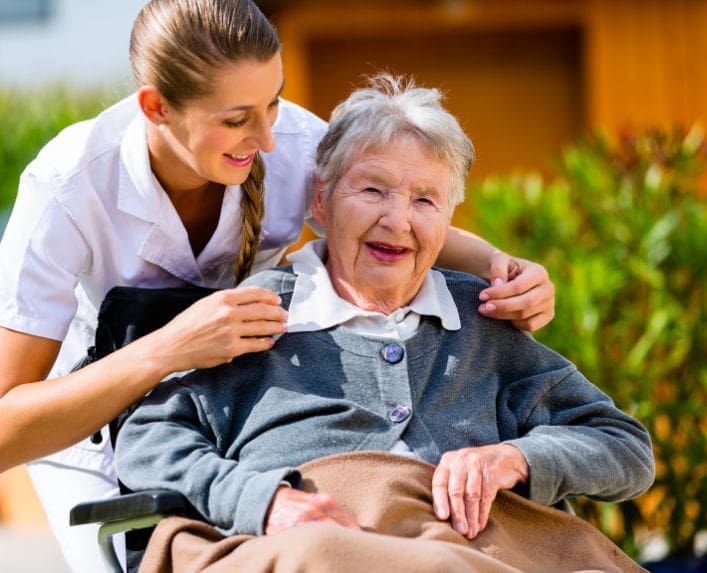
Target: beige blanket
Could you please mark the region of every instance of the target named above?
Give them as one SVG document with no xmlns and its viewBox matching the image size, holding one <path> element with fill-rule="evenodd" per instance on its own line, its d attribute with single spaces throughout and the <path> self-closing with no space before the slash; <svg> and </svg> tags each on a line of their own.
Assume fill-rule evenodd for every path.
<svg viewBox="0 0 707 573">
<path fill-rule="evenodd" d="M 437 521 L 432 512 L 431 489 L 433 466 L 409 458 L 381 452 L 361 452 L 327 457 L 302 465 L 305 491 L 329 493 L 355 517 L 365 531 L 357 531 L 330 524 L 311 523 L 274 535 L 261 537 L 243 536 L 225 537 L 205 523 L 178 517 L 165 519 L 156 528 L 142 562 L 140 573 L 240 572 L 245 573 L 387 573 L 446 572 L 453 573 L 520 572 L 636 572 L 645 571 L 596 529 L 580 519 L 567 513 L 532 503 L 509 492 L 501 492 L 494 503 L 488 527 L 470 542 L 455 532 L 449 523 Z"/>
</svg>

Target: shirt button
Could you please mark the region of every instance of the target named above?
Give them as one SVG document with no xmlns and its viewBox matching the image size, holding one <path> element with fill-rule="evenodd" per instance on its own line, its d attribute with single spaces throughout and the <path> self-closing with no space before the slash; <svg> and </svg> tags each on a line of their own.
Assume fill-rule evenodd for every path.
<svg viewBox="0 0 707 573">
<path fill-rule="evenodd" d="M 391 321 L 387 321 L 385 324 L 385 328 L 388 330 L 392 330 L 395 329 L 395 323 Z"/>
<path fill-rule="evenodd" d="M 405 318 L 405 312 L 403 311 L 398 311 L 394 316 L 395 321 L 398 322 L 402 322 Z"/>
<path fill-rule="evenodd" d="M 411 410 L 409 407 L 402 405 L 398 405 L 393 408 L 389 414 L 389 417 L 392 422 L 397 423 L 402 422 L 410 416 Z"/>
<path fill-rule="evenodd" d="M 388 362 L 392 364 L 396 364 L 400 362 L 403 358 L 404 354 L 404 350 L 399 344 L 395 343 L 391 343 L 386 345 L 382 348 L 381 353 L 382 357 Z"/>
</svg>

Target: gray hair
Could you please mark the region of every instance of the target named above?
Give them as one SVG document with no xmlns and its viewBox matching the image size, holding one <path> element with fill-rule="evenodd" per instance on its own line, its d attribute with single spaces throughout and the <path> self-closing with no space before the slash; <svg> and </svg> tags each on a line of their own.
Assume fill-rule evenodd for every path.
<svg viewBox="0 0 707 573">
<path fill-rule="evenodd" d="M 463 131 L 456 118 L 442 107 L 443 96 L 439 90 L 417 87 L 412 79 L 405 79 L 387 74 L 380 74 L 369 79 L 368 86 L 354 91 L 346 100 L 337 105 L 332 113 L 328 130 L 317 149 L 317 176 L 322 181 L 325 197 L 330 194 L 347 168 L 354 152 L 381 148 L 398 137 L 409 135 L 416 137 L 440 160 L 446 163 L 451 171 L 451 188 L 449 192 L 450 210 L 464 200 L 465 179 L 473 161 L 474 149 L 470 140 Z"/>
</svg>

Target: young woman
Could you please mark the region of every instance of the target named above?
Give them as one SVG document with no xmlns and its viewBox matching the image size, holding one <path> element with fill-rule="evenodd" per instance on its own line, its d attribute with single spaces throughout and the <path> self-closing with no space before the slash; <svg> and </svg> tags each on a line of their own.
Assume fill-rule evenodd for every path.
<svg viewBox="0 0 707 573">
<path fill-rule="evenodd" d="M 78 501 L 117 493 L 112 450 L 104 428 L 101 440 L 88 438 L 172 372 L 221 364 L 240 354 L 270 349 L 273 335 L 285 331 L 286 314 L 274 293 L 260 288 L 232 289 L 247 274 L 276 264 L 310 218 L 315 149 L 327 125 L 311 113 L 280 98 L 284 83 L 279 42 L 275 30 L 251 0 L 150 0 L 138 16 L 131 35 L 130 56 L 138 91 L 93 119 L 67 128 L 45 147 L 22 175 L 17 200 L 0 248 L 0 471 L 42 457 L 28 468 L 70 566 L 77 571 L 100 571 L 93 530 L 68 529 L 68 509 Z M 498 285 L 485 290 L 480 311 L 533 330 L 553 318 L 553 288 L 542 266 L 505 255 L 469 233 L 451 228 L 438 264 L 480 274 Z M 224 289 L 192 306 L 165 327 L 74 373 L 70 370 L 93 340 L 97 309 L 107 291 L 115 285 L 165 287 L 191 284 Z"/>
</svg>

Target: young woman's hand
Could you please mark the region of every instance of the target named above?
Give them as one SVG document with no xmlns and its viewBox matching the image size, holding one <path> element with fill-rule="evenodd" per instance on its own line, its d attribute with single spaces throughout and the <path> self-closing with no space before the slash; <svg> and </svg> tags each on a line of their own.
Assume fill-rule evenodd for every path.
<svg viewBox="0 0 707 573">
<path fill-rule="evenodd" d="M 483 315 L 492 318 L 511 320 L 513 324 L 519 328 L 532 332 L 541 328 L 550 322 L 554 318 L 555 288 L 546 270 L 543 266 L 528 260 L 510 256 L 500 251 L 496 251 L 491 258 L 490 280 L 491 286 L 481 292 L 479 312 Z"/>
<path fill-rule="evenodd" d="M 275 343 L 273 336 L 286 332 L 287 313 L 280 305 L 280 296 L 264 288 L 250 286 L 219 291 L 199 300 L 163 327 L 151 335 L 156 354 L 162 358 L 168 371 L 175 372 L 196 368 L 209 368 L 229 361 L 242 354 L 269 350 Z"/>
</svg>

